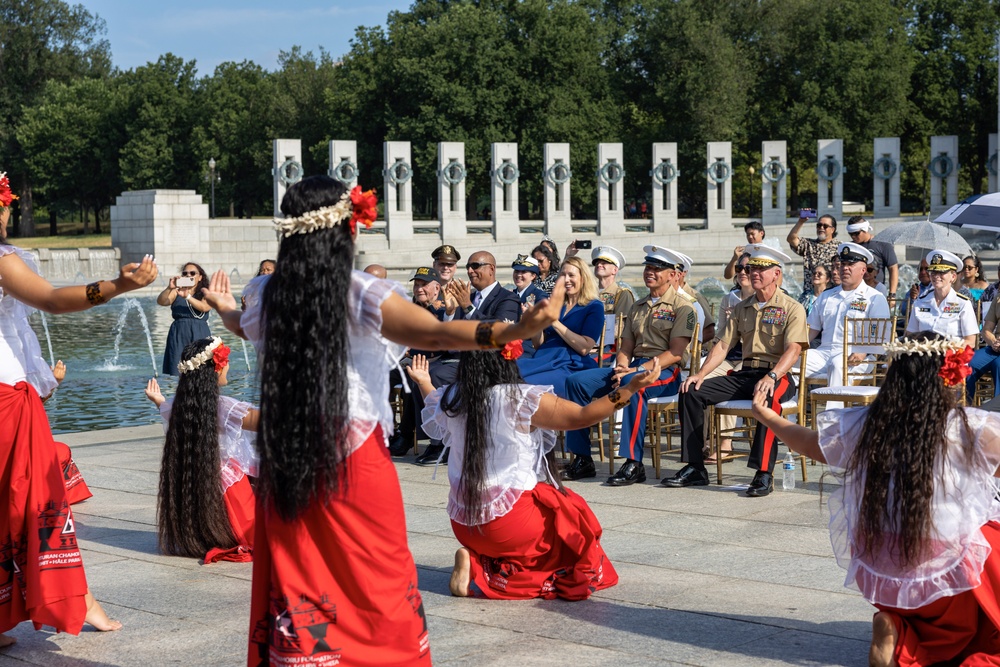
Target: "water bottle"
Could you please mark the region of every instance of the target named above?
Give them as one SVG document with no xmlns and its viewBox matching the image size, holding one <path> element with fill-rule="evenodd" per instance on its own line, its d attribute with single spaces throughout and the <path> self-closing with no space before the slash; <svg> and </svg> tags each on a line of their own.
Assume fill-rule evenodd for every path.
<svg viewBox="0 0 1000 667">
<path fill-rule="evenodd" d="M 787 452 L 782 465 L 783 473 L 782 486 L 783 490 L 793 490 L 795 487 L 795 460 L 791 451 Z"/>
</svg>

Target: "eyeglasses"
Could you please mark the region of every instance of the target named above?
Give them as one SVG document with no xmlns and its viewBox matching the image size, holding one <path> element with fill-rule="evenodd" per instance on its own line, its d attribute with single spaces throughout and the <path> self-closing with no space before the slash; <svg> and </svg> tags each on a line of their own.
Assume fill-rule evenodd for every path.
<svg viewBox="0 0 1000 667">
<path fill-rule="evenodd" d="M 821 223 L 817 223 L 815 227 L 822 229 L 829 229 L 834 227 L 831 225 Z"/>
<path fill-rule="evenodd" d="M 181 274 L 182 277 L 194 277 L 198 275 L 198 271 L 182 271 Z"/>
<path fill-rule="evenodd" d="M 973 265 L 965 265 L 963 270 L 967 271 L 971 271 L 976 270 L 976 267 Z"/>
<path fill-rule="evenodd" d="M 740 273 L 745 273 L 743 272 L 749 273 L 750 269 L 747 265 L 738 265 L 734 267 L 734 269 L 735 273 L 739 274 Z"/>
<path fill-rule="evenodd" d="M 491 267 L 495 265 L 489 263 L 473 262 L 469 262 L 466 266 L 467 270 L 475 271 L 479 271 L 482 267 L 489 266 Z"/>
</svg>

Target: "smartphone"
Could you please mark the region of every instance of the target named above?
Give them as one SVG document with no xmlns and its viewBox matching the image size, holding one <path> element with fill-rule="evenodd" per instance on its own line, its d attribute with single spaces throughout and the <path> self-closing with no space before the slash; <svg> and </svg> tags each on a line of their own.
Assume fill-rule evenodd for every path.
<svg viewBox="0 0 1000 667">
<path fill-rule="evenodd" d="M 592 249 L 592 240 L 575 240 L 574 243 L 575 248 L 580 249 Z"/>
<path fill-rule="evenodd" d="M 189 288 L 195 286 L 195 279 L 190 277 L 180 277 L 176 279 L 175 284 L 178 288 Z"/>
<path fill-rule="evenodd" d="M 817 214 L 814 209 L 807 208 L 799 209 L 799 219 L 808 218 L 816 218 Z"/>
</svg>

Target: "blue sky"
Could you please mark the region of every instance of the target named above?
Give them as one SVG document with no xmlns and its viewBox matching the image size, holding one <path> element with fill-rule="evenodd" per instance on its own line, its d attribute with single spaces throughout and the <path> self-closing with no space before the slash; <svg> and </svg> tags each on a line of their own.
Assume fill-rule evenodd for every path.
<svg viewBox="0 0 1000 667">
<path fill-rule="evenodd" d="M 389 12 L 395 10 L 407 11 L 413 0 L 373 0 L 366 2 L 299 0 L 293 3 L 253 0 L 175 0 L 171 2 L 150 2 L 146 0 L 69 0 L 69 4 L 80 4 L 105 20 L 114 63 L 120 69 L 130 69 L 155 60 L 164 53 L 171 52 L 187 60 L 196 60 L 200 74 L 210 74 L 221 62 L 251 60 L 269 70 L 276 69 L 278 53 L 297 45 L 315 52 L 322 46 L 335 58 L 347 52 L 357 26 L 384 25 Z"/>
</svg>

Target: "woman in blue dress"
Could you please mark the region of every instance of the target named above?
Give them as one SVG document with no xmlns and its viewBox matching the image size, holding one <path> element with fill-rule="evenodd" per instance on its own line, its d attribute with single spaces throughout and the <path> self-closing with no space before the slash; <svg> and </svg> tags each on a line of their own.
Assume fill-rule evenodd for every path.
<svg viewBox="0 0 1000 667">
<path fill-rule="evenodd" d="M 565 398 L 565 381 L 568 376 L 578 371 L 596 368 L 597 364 L 591 354 L 605 324 L 603 303 L 598 297 L 596 280 L 588 266 L 577 256 L 566 258 L 559 275 L 565 276 L 566 292 L 565 302 L 560 319 L 533 339 L 536 350 L 534 357 L 519 359 L 517 363 L 525 383 L 553 386 L 556 395 Z"/>
<path fill-rule="evenodd" d="M 186 263 L 183 268 L 180 276 L 171 277 L 168 286 L 157 298 L 157 305 L 170 306 L 173 322 L 169 330 L 163 359 L 162 374 L 178 376 L 177 368 L 184 347 L 194 341 L 210 337 L 211 333 L 208 324 L 208 317 L 211 307 L 203 300 L 204 290 L 210 285 L 203 268 L 194 263 Z M 177 286 L 179 279 L 193 279 L 194 283 L 193 287 Z"/>
</svg>

